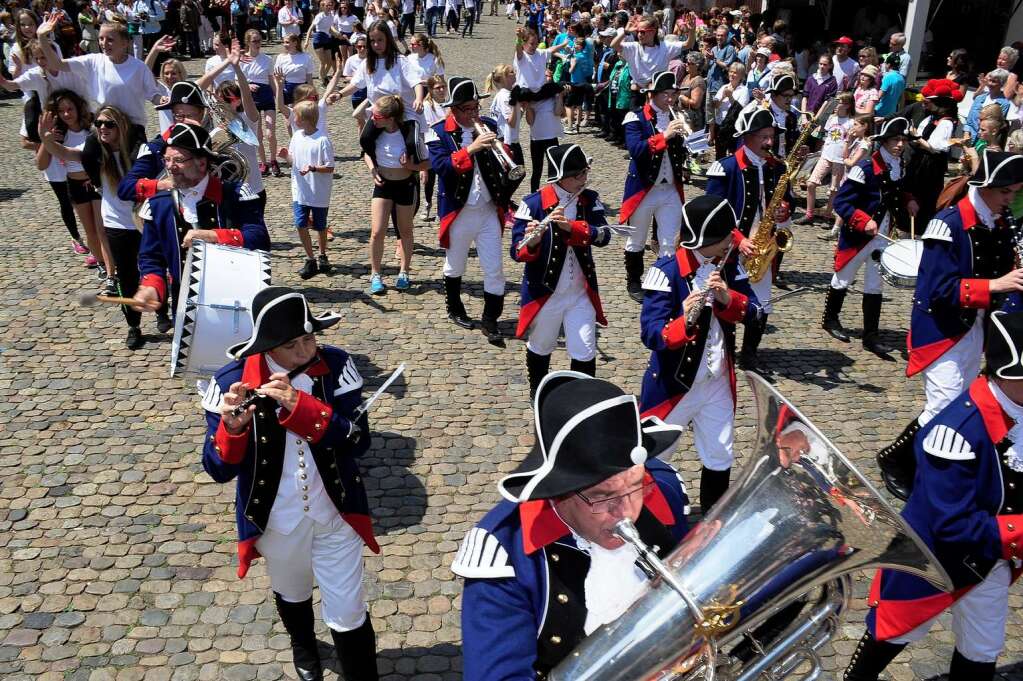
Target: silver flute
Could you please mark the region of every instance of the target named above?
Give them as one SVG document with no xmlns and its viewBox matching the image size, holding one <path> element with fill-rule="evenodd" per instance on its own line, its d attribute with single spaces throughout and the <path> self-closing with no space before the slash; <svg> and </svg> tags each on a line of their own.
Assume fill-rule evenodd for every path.
<svg viewBox="0 0 1023 681">
<path fill-rule="evenodd" d="M 692 329 L 696 324 L 700 314 L 708 301 L 713 292 L 709 285 L 709 279 L 706 288 L 701 291 L 701 296 L 699 304 L 692 306 L 685 314 L 686 329 Z M 734 242 L 733 242 L 714 271 L 720 273 L 727 262 L 734 247 Z"/>
<path fill-rule="evenodd" d="M 562 207 L 566 208 L 577 201 L 579 196 L 585 188 L 585 186 L 570 196 L 562 203 L 554 207 L 548 215 L 538 222 L 534 228 L 527 228 L 522 238 L 515 249 L 519 250 L 536 236 L 543 233 L 549 226 L 555 212 L 558 207 Z"/>
</svg>

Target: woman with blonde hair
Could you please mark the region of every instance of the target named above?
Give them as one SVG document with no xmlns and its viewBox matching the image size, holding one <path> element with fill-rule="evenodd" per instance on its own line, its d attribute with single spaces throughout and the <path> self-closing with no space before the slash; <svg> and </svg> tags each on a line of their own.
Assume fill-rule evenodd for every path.
<svg viewBox="0 0 1023 681">
<path fill-rule="evenodd" d="M 448 99 L 448 92 L 445 80 L 442 75 L 435 75 L 428 78 L 425 83 L 426 89 L 423 114 L 426 124 L 424 132 L 438 123 L 446 119 L 448 112 L 441 104 Z M 424 201 L 419 218 L 423 221 L 429 222 L 435 219 L 431 214 L 436 177 L 436 173 L 432 167 L 420 173 L 420 180 L 424 187 Z"/>
</svg>

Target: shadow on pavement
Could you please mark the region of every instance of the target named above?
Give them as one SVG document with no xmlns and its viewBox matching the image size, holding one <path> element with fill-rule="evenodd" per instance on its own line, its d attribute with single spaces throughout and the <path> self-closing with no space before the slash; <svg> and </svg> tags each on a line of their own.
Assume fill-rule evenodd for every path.
<svg viewBox="0 0 1023 681">
<path fill-rule="evenodd" d="M 761 348 L 758 353 L 758 365 L 769 368 L 775 376 L 783 377 L 797 382 L 815 385 L 827 390 L 834 389 L 840 386 L 850 386 L 862 391 L 876 394 L 883 392 L 884 388 L 868 383 L 862 383 L 847 376 L 844 371 L 853 365 L 855 359 L 846 353 L 826 349 L 810 348 L 788 349 Z M 857 343 L 856 351 L 861 351 Z"/>
</svg>

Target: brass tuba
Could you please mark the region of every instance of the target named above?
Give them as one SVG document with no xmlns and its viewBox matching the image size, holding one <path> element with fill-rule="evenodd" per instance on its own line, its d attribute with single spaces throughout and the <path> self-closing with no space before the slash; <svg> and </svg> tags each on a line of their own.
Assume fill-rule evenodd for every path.
<svg viewBox="0 0 1023 681">
<path fill-rule="evenodd" d="M 215 95 L 204 92 L 203 96 L 205 100 L 212 130 L 210 138 L 210 148 L 221 158 L 210 161 L 210 173 L 225 182 L 244 183 L 250 170 L 248 162 L 244 155 L 234 148 L 235 144 L 241 142 L 254 145 L 258 144 L 258 139 L 240 120 L 226 114 L 222 104 Z"/>
<path fill-rule="evenodd" d="M 623 616 L 595 631 L 548 675 L 551 681 L 624 681 L 717 679 L 723 681 L 814 679 L 822 672 L 817 650 L 829 641 L 851 596 L 851 572 L 884 567 L 910 572 L 950 591 L 948 576 L 916 534 L 826 437 L 762 377 L 746 372 L 758 409 L 758 430 L 751 459 L 742 474 L 691 533 L 663 562 L 641 541 L 628 520 L 621 521 L 615 532 L 639 549 L 641 564 L 653 579 Z"/>
</svg>

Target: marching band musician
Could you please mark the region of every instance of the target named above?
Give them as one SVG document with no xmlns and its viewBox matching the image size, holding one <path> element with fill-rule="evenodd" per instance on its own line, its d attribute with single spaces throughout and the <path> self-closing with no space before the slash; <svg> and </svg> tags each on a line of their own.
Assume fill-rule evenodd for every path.
<svg viewBox="0 0 1023 681">
<path fill-rule="evenodd" d="M 862 344 L 865 349 L 884 358 L 892 351 L 878 339 L 882 301 L 882 279 L 877 256 L 885 243 L 887 235 L 895 232 L 895 224 L 906 221 L 904 215 L 914 216 L 919 208 L 916 201 L 904 188 L 905 178 L 902 156 L 909 143 L 915 136 L 907 119 L 895 117 L 886 121 L 872 140 L 878 142 L 878 150 L 851 168 L 833 200 L 834 210 L 842 219 L 834 260 L 834 272 L 826 298 L 822 326 L 832 338 L 848 343 L 850 339 L 840 323 L 839 316 L 847 290 L 862 266 L 866 265 L 862 299 L 863 327 Z"/>
<path fill-rule="evenodd" d="M 516 261 L 525 263 L 517 337 L 528 337 L 526 360 L 531 399 L 549 369 L 551 356 L 563 327 L 572 370 L 594 377 L 596 365 L 596 324 L 607 325 L 599 296 L 595 267 L 591 246 L 604 247 L 612 235 L 607 227 L 603 206 L 596 191 L 586 188 L 591 161 L 577 144 L 564 144 L 547 149 L 548 176 L 546 185 L 539 191 L 525 197 L 518 209 L 512 233 L 511 256 Z M 541 220 L 549 223 L 545 228 Z"/>
<path fill-rule="evenodd" d="M 210 165 L 218 159 L 209 146 L 209 134 L 200 126 L 189 124 L 176 124 L 169 129 L 163 159 L 173 185 L 170 190 L 161 190 L 148 200 L 148 209 L 143 222 L 143 232 L 139 252 L 140 285 L 134 297 L 139 311 L 145 311 L 176 297 L 182 274 L 184 252 L 194 239 L 252 249 L 270 250 L 269 233 L 259 213 L 258 202 L 244 199 L 242 186 L 226 182 L 210 174 Z"/>
<path fill-rule="evenodd" d="M 217 372 L 202 400 L 208 427 L 203 454 L 203 468 L 218 483 L 237 479 L 236 510 L 238 530 L 239 578 L 244 578 L 253 560 L 264 556 L 278 612 L 291 640 L 295 670 L 300 681 L 322 681 L 323 675 L 314 628 L 312 592 L 314 577 L 320 588 L 322 617 L 333 638 L 344 679 L 351 681 L 377 680 L 375 636 L 362 587 L 364 544 L 377 554 L 381 551 L 373 535 L 366 494 L 357 460 L 369 449 L 369 419 L 359 410 L 363 380 L 349 354 L 333 346 L 317 346 L 316 334 L 341 320 L 335 312 L 313 316 L 304 295 L 286 287 L 266 287 L 254 296 L 250 313 L 254 324 L 251 338 L 228 349 L 233 361 Z M 253 395 L 259 396 L 237 416 L 234 411 Z"/>
<path fill-rule="evenodd" d="M 786 166 L 772 152 L 775 141 L 775 120 L 772 113 L 756 102 L 751 102 L 737 115 L 735 137 L 740 139 L 741 145 L 734 155 L 714 162 L 707 171 L 706 194 L 727 199 L 737 219 L 737 229 L 734 235 L 740 254 L 746 258 L 757 252 L 750 237 L 756 234 L 756 228 L 775 191 L 778 183 L 786 172 Z M 752 368 L 756 363 L 756 355 L 767 324 L 767 319 L 773 308 L 770 301 L 775 268 L 770 267 L 759 281 L 749 283 L 761 306 L 762 314 L 744 321 L 744 331 L 738 363 L 741 368 Z M 774 215 L 776 226 L 782 226 L 789 220 L 794 202 L 790 189 L 786 188 L 784 198 L 777 207 Z"/>
<path fill-rule="evenodd" d="M 1023 364 L 1019 363 L 1023 345 L 1023 312 L 997 311 L 991 314 L 984 375 L 970 379 L 967 389 L 954 398 L 921 429 L 914 446 L 917 467 L 915 485 L 902 514 L 950 576 L 954 590 L 946 594 L 917 576 L 886 569 L 877 572 L 870 589 L 867 628 L 845 672 L 844 681 L 874 681 L 906 645 L 923 638 L 942 611 L 951 609 L 955 646 L 948 677 L 949 681 L 989 681 L 994 678 L 997 658 L 1004 646 L 1010 584 L 1020 575 L 1023 537 L 1023 455 L 1018 449 L 1023 445 Z"/>
<path fill-rule="evenodd" d="M 769 109 L 775 121 L 775 133 L 774 148 L 779 157 L 785 158 L 790 153 L 800 134 L 800 120 L 804 114 L 792 102 L 798 89 L 795 78 L 787 72 L 779 71 L 772 75 L 768 86 L 765 90 L 765 94 L 769 95 Z"/>
<path fill-rule="evenodd" d="M 623 614 L 648 581 L 636 564 L 638 553 L 610 531 L 624 517 L 634 522 L 643 540 L 666 556 L 686 533 L 686 495 L 676 471 L 655 457 L 667 451 L 680 433 L 655 419 L 641 420 L 637 400 L 609 382 L 574 372 L 553 372 L 540 383 L 534 402 L 537 442 L 520 467 L 497 484 L 503 500 L 467 533 L 451 569 L 465 580 L 462 598 L 463 671 L 465 681 L 491 681 L 495 679 L 542 679 L 590 633 Z"/>
<path fill-rule="evenodd" d="M 981 163 L 969 184 L 967 195 L 957 203 L 939 212 L 928 224 L 922 236 L 923 250 L 915 292 L 908 339 L 909 357 L 906 376 L 923 375 L 926 403 L 922 413 L 911 421 L 894 442 L 880 452 L 877 458 L 886 487 L 894 495 L 906 500 L 914 480 L 913 442 L 917 432 L 967 387 L 980 370 L 986 312 L 1001 308 L 1000 294 L 1023 290 L 1023 271 L 1019 268 L 1008 206 L 1023 186 L 1023 156 L 985 150 Z"/>
<path fill-rule="evenodd" d="M 732 247 L 736 218 L 727 201 L 707 194 L 690 201 L 683 208 L 683 227 L 674 254 L 658 259 L 644 278 L 645 294 L 640 322 L 643 342 L 652 352 L 642 383 L 641 408 L 643 417 L 655 416 L 681 428 L 692 424 L 696 450 L 703 464 L 700 483 L 700 503 L 704 514 L 728 488 L 733 456 L 735 393 L 734 351 L 736 322 L 755 321 L 760 311 L 756 297 L 735 258 L 722 265 Z"/>
<path fill-rule="evenodd" d="M 684 196 L 683 178 L 688 154 L 683 143 L 688 130 L 682 118 L 674 114 L 672 106 L 678 94 L 675 74 L 669 70 L 655 73 L 646 92 L 647 101 L 644 106 L 627 114 L 623 120 L 626 145 L 631 158 L 619 217 L 620 221 L 635 226 L 636 231 L 626 240 L 624 258 L 628 294 L 639 303 L 643 301 L 641 282 L 644 270 L 643 255 L 651 222 L 656 219 L 659 247 L 658 258 L 672 254 L 681 219 Z"/>
<path fill-rule="evenodd" d="M 461 285 L 470 247 L 474 241 L 484 278 L 484 306 L 480 326 L 491 343 L 502 343 L 497 321 L 503 311 L 505 286 L 501 244 L 503 224 L 518 182 L 509 180 L 506 170 L 495 155 L 494 146 L 498 141 L 496 121 L 479 115 L 481 96 L 471 78 L 453 77 L 448 80 L 449 99 L 441 105 L 449 109 L 449 117 L 433 126 L 428 146 L 431 164 L 438 177 L 439 242 L 446 253 L 443 273 L 448 317 L 459 326 L 470 330 L 474 326 L 461 299 Z M 475 125 L 482 125 L 486 131 L 480 134 Z"/>
</svg>

